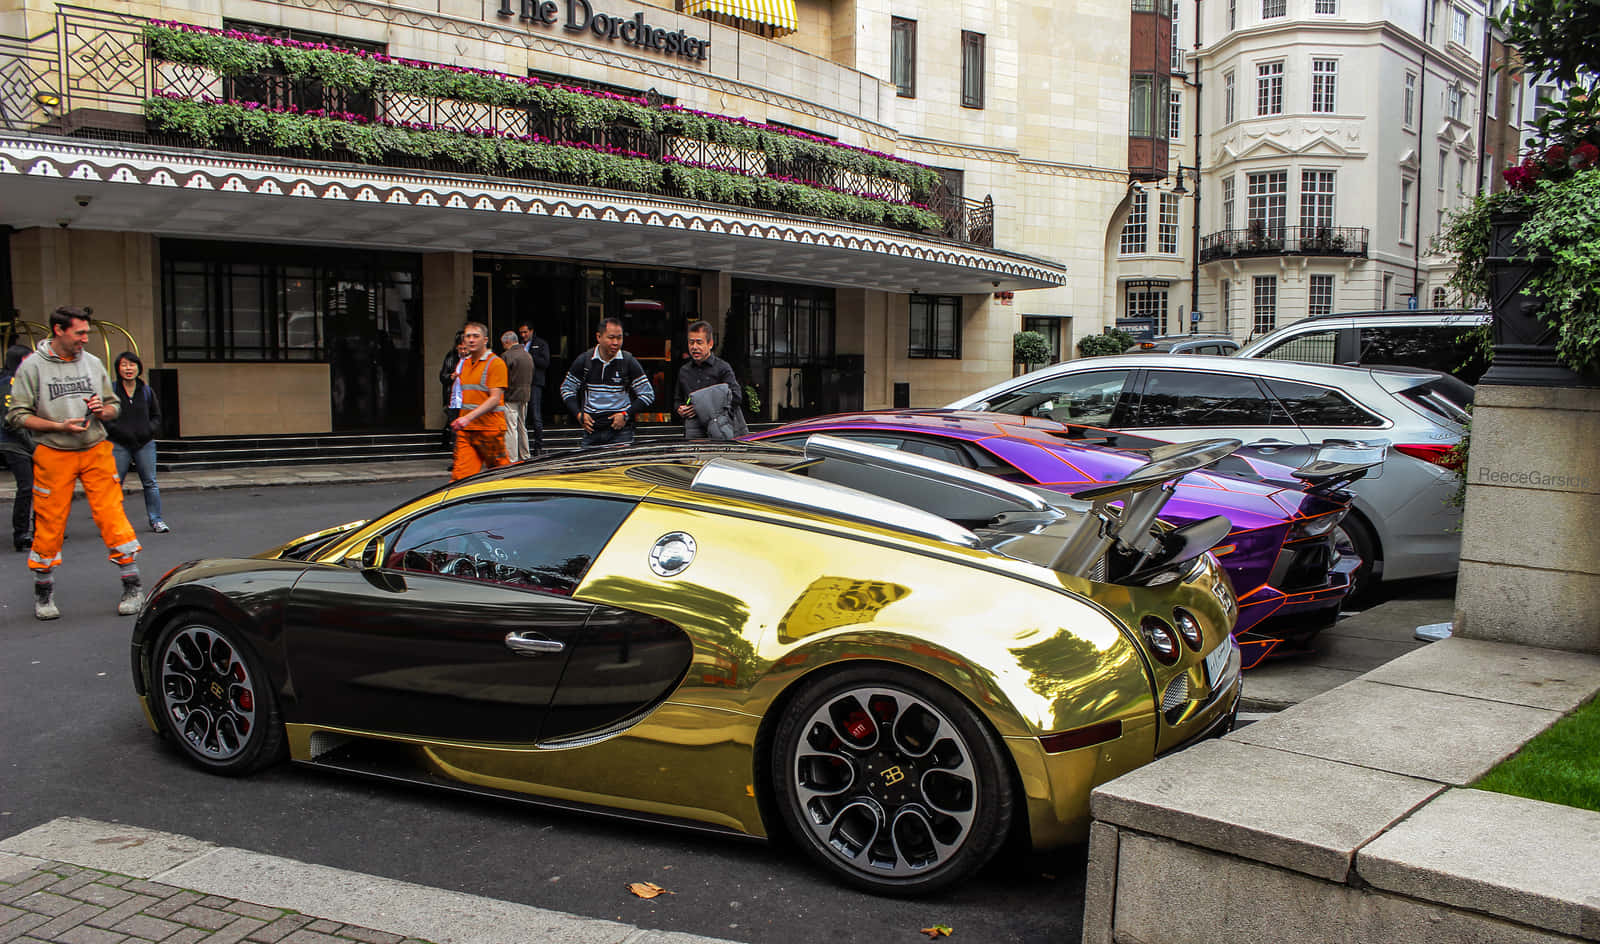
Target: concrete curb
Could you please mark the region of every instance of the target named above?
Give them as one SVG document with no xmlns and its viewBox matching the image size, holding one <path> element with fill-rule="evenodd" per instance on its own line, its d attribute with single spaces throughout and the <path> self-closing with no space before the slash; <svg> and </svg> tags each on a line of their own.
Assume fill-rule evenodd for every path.
<svg viewBox="0 0 1600 944">
<path fill-rule="evenodd" d="M 0 940 L 11 940 L 10 930 L 36 940 L 71 944 L 102 928 L 135 934 L 135 925 L 168 932 L 160 939 L 172 942 L 186 928 L 206 931 L 184 938 L 196 942 L 219 941 L 225 926 L 240 932 L 230 940 L 387 944 L 415 941 L 456 944 L 728 944 L 723 939 L 649 929 L 357 873 L 214 844 L 186 836 L 81 818 L 60 818 L 0 841 Z M 287 923 L 295 925 L 274 937 L 266 928 Z"/>
</svg>

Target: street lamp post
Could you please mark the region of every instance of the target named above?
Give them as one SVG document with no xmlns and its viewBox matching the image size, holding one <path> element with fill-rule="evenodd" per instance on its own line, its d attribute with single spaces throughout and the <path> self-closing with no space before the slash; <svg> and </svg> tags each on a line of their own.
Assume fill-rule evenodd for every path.
<svg viewBox="0 0 1600 944">
<path fill-rule="evenodd" d="M 1199 268 L 1201 192 L 1200 161 L 1198 151 L 1195 157 L 1195 165 L 1191 166 L 1179 164 L 1176 173 L 1176 184 L 1173 189 L 1174 194 L 1185 195 L 1190 192 L 1185 184 L 1186 176 L 1192 175 L 1194 183 L 1193 198 L 1191 264 L 1191 333 L 1197 332 L 1200 324 L 1193 319 L 1193 313 L 1199 310 L 1199 284 L 1198 280 Z"/>
</svg>

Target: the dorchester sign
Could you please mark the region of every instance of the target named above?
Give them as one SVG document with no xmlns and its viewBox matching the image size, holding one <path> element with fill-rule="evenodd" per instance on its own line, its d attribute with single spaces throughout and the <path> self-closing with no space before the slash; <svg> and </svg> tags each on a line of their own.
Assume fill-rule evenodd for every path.
<svg viewBox="0 0 1600 944">
<path fill-rule="evenodd" d="M 664 54 L 702 62 L 706 60 L 710 42 L 690 35 L 681 29 L 673 31 L 652 27 L 647 23 L 643 12 L 636 12 L 630 17 L 594 11 L 589 0 L 501 0 L 497 15 L 545 26 L 556 25 L 564 6 L 566 16 L 562 24 L 563 30 L 574 33 L 589 32 L 604 40 L 621 43 Z"/>
</svg>

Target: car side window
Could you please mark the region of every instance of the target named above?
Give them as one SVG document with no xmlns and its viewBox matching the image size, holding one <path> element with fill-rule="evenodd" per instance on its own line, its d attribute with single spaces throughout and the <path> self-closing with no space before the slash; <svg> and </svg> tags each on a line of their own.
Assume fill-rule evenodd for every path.
<svg viewBox="0 0 1600 944">
<path fill-rule="evenodd" d="M 1129 370 L 1095 370 L 1055 375 L 1011 390 L 990 399 L 988 410 L 1007 414 L 1046 417 L 1057 421 L 1096 426 L 1109 425 L 1121 399 Z"/>
<path fill-rule="evenodd" d="M 1287 338 L 1258 354 L 1261 358 L 1309 363 L 1334 364 L 1336 355 L 1337 329 L 1329 329 L 1303 332 Z"/>
<path fill-rule="evenodd" d="M 1141 427 L 1250 426 L 1289 425 L 1288 417 L 1277 409 L 1253 378 L 1242 376 L 1195 371 L 1149 370 L 1139 402 L 1134 425 Z"/>
<path fill-rule="evenodd" d="M 1339 391 L 1314 385 L 1280 380 L 1265 380 L 1267 387 L 1288 412 L 1297 425 L 1308 426 L 1378 427 L 1385 423 L 1382 419 L 1362 409 Z"/>
<path fill-rule="evenodd" d="M 1369 366 L 1395 365 L 1421 367 L 1455 375 L 1472 384 L 1483 371 L 1482 356 L 1476 344 L 1466 337 L 1468 329 L 1458 325 L 1415 325 L 1411 326 L 1377 326 L 1359 328 L 1360 363 Z"/>
<path fill-rule="evenodd" d="M 405 522 L 390 542 L 385 566 L 395 570 L 443 575 L 565 595 L 573 593 L 591 562 L 634 507 L 632 502 L 579 496 L 530 494 L 500 496 L 442 506 Z"/>
</svg>

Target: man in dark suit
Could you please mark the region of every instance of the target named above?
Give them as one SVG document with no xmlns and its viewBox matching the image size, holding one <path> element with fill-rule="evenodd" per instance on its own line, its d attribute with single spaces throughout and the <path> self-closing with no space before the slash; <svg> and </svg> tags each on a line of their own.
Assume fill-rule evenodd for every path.
<svg viewBox="0 0 1600 944">
<path fill-rule="evenodd" d="M 548 343 L 537 335 L 531 322 L 525 321 L 519 324 L 517 331 L 523 348 L 532 358 L 534 369 L 529 399 L 526 405 L 524 426 L 529 432 L 531 456 L 541 455 L 543 426 L 542 409 L 542 393 L 550 360 L 550 351 Z"/>
</svg>

